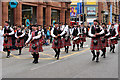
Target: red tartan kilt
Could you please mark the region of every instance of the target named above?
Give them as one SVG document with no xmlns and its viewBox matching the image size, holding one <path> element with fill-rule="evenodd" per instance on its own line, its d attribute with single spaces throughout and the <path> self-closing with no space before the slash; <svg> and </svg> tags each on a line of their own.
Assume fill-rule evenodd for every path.
<svg viewBox="0 0 120 80">
<path fill-rule="evenodd" d="M 112 44 L 118 44 L 118 41 L 116 40 L 109 40 L 109 45 Z"/>
<path fill-rule="evenodd" d="M 17 42 L 17 38 L 16 40 L 16 42 L 15 46 L 18 47 L 24 47 L 25 46 L 24 41 L 24 39 L 20 39 L 20 43 Z"/>
<path fill-rule="evenodd" d="M 42 44 L 39 43 L 39 40 L 35 40 L 30 43 L 29 52 L 43 52 Z M 32 47 L 32 46 L 34 44 L 38 47 L 34 50 Z"/>
<path fill-rule="evenodd" d="M 103 49 L 104 44 L 102 44 L 102 42 L 100 38 L 93 39 L 92 37 L 90 49 L 93 50 L 99 50 Z M 95 46 L 93 42 L 94 40 L 98 40 L 98 44 L 96 45 Z"/>
<path fill-rule="evenodd" d="M 108 38 L 105 38 L 105 47 L 109 47 L 108 40 Z"/>
<path fill-rule="evenodd" d="M 86 42 L 86 35 L 84 33 L 83 38 L 81 34 L 80 37 L 79 35 L 81 42 Z"/>
<path fill-rule="evenodd" d="M 56 47 L 55 43 L 54 45 L 55 39 L 53 40 L 52 47 L 54 49 L 59 49 L 64 47 L 64 45 L 62 44 L 64 44 L 62 40 L 59 38 L 58 41 L 58 45 Z"/>
<path fill-rule="evenodd" d="M 42 44 L 43 43 L 43 39 L 41 39 L 43 38 L 39 39 L 39 44 Z"/>
<path fill-rule="evenodd" d="M 79 39 L 75 41 L 73 40 L 73 44 L 78 44 L 82 41 Z M 75 37 L 73 37 L 74 40 Z"/>
<path fill-rule="evenodd" d="M 71 46 L 70 37 L 69 39 L 66 43 L 65 38 L 62 39 L 63 43 L 63 46 Z"/>
<path fill-rule="evenodd" d="M 6 44 L 4 41 L 4 45 L 3 43 L 4 48 L 11 48 L 12 46 L 12 37 L 7 37 L 8 41 Z"/>
</svg>

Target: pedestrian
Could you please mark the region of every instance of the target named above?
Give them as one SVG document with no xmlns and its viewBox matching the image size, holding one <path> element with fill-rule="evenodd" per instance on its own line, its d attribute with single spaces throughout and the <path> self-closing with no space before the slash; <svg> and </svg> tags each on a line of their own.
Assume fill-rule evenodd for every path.
<svg viewBox="0 0 120 80">
<path fill-rule="evenodd" d="M 48 26 L 47 28 L 46 31 L 47 29 L 46 37 L 48 45 L 50 44 L 50 31 Z"/>
<path fill-rule="evenodd" d="M 104 35 L 101 39 L 103 45 L 103 49 L 102 50 L 103 54 L 101 56 L 104 58 L 106 58 L 106 48 L 109 47 L 108 43 L 108 39 L 110 35 L 110 31 L 109 33 L 108 28 L 105 23 L 102 23 L 102 27 L 104 30 Z"/>
<path fill-rule="evenodd" d="M 29 37 L 25 44 L 28 45 L 26 44 L 30 44 L 29 49 L 29 53 L 30 51 L 34 59 L 33 62 L 35 64 L 39 63 L 38 62 L 39 56 L 39 52 L 43 52 L 43 50 L 42 45 L 39 44 L 39 40 L 41 36 L 41 32 L 39 30 L 38 32 L 38 27 L 36 25 L 32 25 L 33 32 L 32 30 L 31 34 L 29 34 Z"/>
<path fill-rule="evenodd" d="M 15 45 L 18 49 L 19 50 L 19 54 L 17 55 L 21 55 L 21 53 L 22 49 L 25 45 L 24 41 L 25 31 L 21 29 L 21 26 L 18 26 L 17 29 L 16 34 L 15 32 L 16 41 Z"/>
<path fill-rule="evenodd" d="M 2 26 L 0 26 L 0 50 L 2 53 L 3 49 L 3 44 L 4 40 L 3 33 L 4 35 L 3 31 Z"/>
<path fill-rule="evenodd" d="M 115 44 L 119 43 L 118 42 L 117 40 L 118 32 L 117 30 L 114 26 L 114 24 L 111 24 L 111 27 L 109 31 L 110 31 L 110 33 L 111 37 L 109 41 L 110 47 L 110 52 L 115 53 L 115 50 L 114 52 L 115 48 Z"/>
<path fill-rule="evenodd" d="M 13 28 L 9 26 L 9 22 L 7 21 L 5 21 L 5 25 L 3 29 L 4 32 L 3 37 L 4 35 L 4 42 L 3 47 L 4 45 L 4 51 L 7 51 L 7 56 L 5 57 L 9 58 L 10 56 L 10 50 L 12 47 L 12 36 L 14 33 L 14 32 Z"/>
<path fill-rule="evenodd" d="M 60 48 L 63 48 L 63 43 L 60 35 L 62 32 L 60 29 L 60 28 L 57 22 L 53 23 L 55 24 L 55 28 L 54 26 L 51 31 L 51 35 L 54 39 L 52 44 L 52 48 L 53 48 L 56 54 L 55 53 L 55 58 L 56 56 L 58 61 L 59 60 L 60 50 Z"/>
<path fill-rule="evenodd" d="M 102 27 L 98 25 L 98 21 L 96 20 L 94 20 L 94 26 L 91 26 L 89 31 L 89 35 L 92 39 L 91 40 L 91 44 L 90 48 L 93 55 L 92 61 L 94 61 L 96 57 L 96 62 L 99 62 L 99 58 L 100 52 L 99 50 L 104 49 L 101 47 L 103 47 L 101 39 L 101 35 L 104 34 L 104 31 Z M 95 53 L 96 50 L 96 55 Z"/>
<path fill-rule="evenodd" d="M 78 27 L 76 22 L 74 25 L 74 28 L 72 30 L 73 42 L 73 47 L 72 51 L 75 51 L 75 43 L 77 45 L 77 49 L 79 52 L 79 42 L 80 44 L 79 36 L 80 32 Z"/>
</svg>

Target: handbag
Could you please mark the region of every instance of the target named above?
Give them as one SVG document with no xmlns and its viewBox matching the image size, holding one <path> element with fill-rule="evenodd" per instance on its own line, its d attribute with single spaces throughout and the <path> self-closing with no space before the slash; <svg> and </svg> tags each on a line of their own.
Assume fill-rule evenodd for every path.
<svg viewBox="0 0 120 80">
<path fill-rule="evenodd" d="M 8 39 L 6 38 L 4 40 L 6 44 L 8 41 Z"/>
<path fill-rule="evenodd" d="M 17 42 L 20 43 L 20 39 L 17 39 Z"/>
<path fill-rule="evenodd" d="M 65 37 L 65 42 L 68 42 L 69 38 L 67 37 Z"/>
<path fill-rule="evenodd" d="M 57 47 L 58 44 L 58 42 L 57 38 L 54 42 L 54 43 Z"/>
<path fill-rule="evenodd" d="M 94 40 L 93 43 L 95 45 L 99 44 L 98 43 L 98 40 Z"/>
<path fill-rule="evenodd" d="M 102 43 L 105 43 L 105 38 L 103 38 L 101 39 Z"/>
<path fill-rule="evenodd" d="M 32 47 L 34 50 L 38 47 L 34 44 L 33 43 Z"/>
</svg>

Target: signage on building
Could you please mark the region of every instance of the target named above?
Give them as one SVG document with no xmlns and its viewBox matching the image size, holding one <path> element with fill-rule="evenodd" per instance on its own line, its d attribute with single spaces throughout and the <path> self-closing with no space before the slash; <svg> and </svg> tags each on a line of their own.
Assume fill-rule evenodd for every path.
<svg viewBox="0 0 120 80">
<path fill-rule="evenodd" d="M 96 5 L 96 0 L 87 0 L 86 4 L 89 5 Z"/>
<path fill-rule="evenodd" d="M 110 23 L 112 23 L 112 5 L 110 5 Z"/>
<path fill-rule="evenodd" d="M 82 3 L 77 3 L 77 14 L 81 14 L 82 12 Z"/>
<path fill-rule="evenodd" d="M 87 7 L 87 16 L 95 16 L 96 14 L 96 8 L 94 7 Z"/>
<path fill-rule="evenodd" d="M 77 15 L 77 6 L 71 6 L 70 9 L 70 16 L 72 17 L 76 17 Z"/>
<path fill-rule="evenodd" d="M 12 8 L 16 8 L 18 4 L 19 3 L 15 0 L 11 0 L 9 3 L 10 7 Z"/>
</svg>

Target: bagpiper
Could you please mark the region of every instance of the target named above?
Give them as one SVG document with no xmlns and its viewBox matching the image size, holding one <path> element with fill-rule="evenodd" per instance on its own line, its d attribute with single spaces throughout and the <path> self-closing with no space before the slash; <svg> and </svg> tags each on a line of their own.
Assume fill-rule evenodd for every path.
<svg viewBox="0 0 120 80">
<path fill-rule="evenodd" d="M 29 42 L 30 44 L 29 49 L 29 53 L 30 51 L 33 57 L 34 58 L 33 63 L 37 64 L 38 62 L 39 56 L 39 52 L 43 52 L 43 48 L 42 47 L 39 43 L 39 40 L 41 36 L 41 32 L 39 30 L 38 32 L 38 27 L 36 25 L 32 25 L 33 32 L 32 30 L 31 34 L 29 34 L 29 37 L 27 41 L 26 42 L 26 46 Z"/>
<path fill-rule="evenodd" d="M 3 29 L 4 32 L 3 37 L 4 35 L 4 42 L 3 47 L 4 45 L 4 51 L 7 51 L 7 55 L 6 58 L 9 58 L 10 56 L 10 50 L 12 46 L 12 36 L 14 33 L 14 32 L 13 28 L 9 26 L 9 22 L 7 21 L 5 21 L 5 25 Z"/>
<path fill-rule="evenodd" d="M 73 30 L 72 28 L 72 32 L 73 40 L 72 38 L 73 42 L 73 47 L 72 51 L 75 51 L 75 44 L 77 44 L 77 50 L 79 50 L 79 45 L 80 41 L 79 38 L 80 40 L 79 36 L 80 32 L 78 26 L 77 28 L 77 23 L 75 23 L 74 26 Z"/>
<path fill-rule="evenodd" d="M 106 48 L 109 47 L 108 43 L 108 39 L 110 35 L 110 33 L 108 29 L 108 28 L 105 23 L 102 23 L 102 27 L 104 30 L 104 35 L 101 39 L 103 45 L 104 45 L 102 50 L 103 54 L 101 56 L 104 58 L 106 58 Z"/>
<path fill-rule="evenodd" d="M 15 34 L 16 40 L 15 46 L 19 49 L 19 54 L 17 55 L 21 55 L 22 48 L 25 46 L 24 41 L 25 32 L 21 29 L 21 26 L 19 26 L 18 25 L 17 30 Z"/>
<path fill-rule="evenodd" d="M 104 34 L 104 31 L 102 27 L 98 25 L 98 21 L 96 20 L 94 20 L 94 25 L 90 27 L 89 34 L 89 35 L 92 39 L 91 40 L 91 44 L 90 48 L 93 55 L 92 61 L 94 61 L 96 57 L 96 62 L 99 62 L 99 59 L 100 51 L 98 51 L 102 49 L 102 46 L 101 35 Z M 95 55 L 95 51 L 96 49 L 96 53 Z"/>
<path fill-rule="evenodd" d="M 65 52 L 68 53 L 69 46 L 71 46 L 70 37 L 70 30 L 68 25 L 67 24 L 63 31 L 60 35 L 61 36 L 63 36 L 62 41 L 63 41 L 63 45 L 65 48 Z"/>
<path fill-rule="evenodd" d="M 119 43 L 118 42 L 117 40 L 118 32 L 117 30 L 114 26 L 114 24 L 111 24 L 111 27 L 109 31 L 110 31 L 110 33 L 111 37 L 109 42 L 110 46 L 110 52 L 115 53 L 115 50 L 114 52 L 115 48 L 115 44 Z"/>
<path fill-rule="evenodd" d="M 60 28 L 57 22 L 54 23 L 55 27 L 53 27 L 51 31 L 51 35 L 54 39 L 52 44 L 52 48 L 53 48 L 56 54 L 55 55 L 55 59 L 57 56 L 57 60 L 59 60 L 60 50 L 60 48 L 63 48 L 63 43 L 60 35 L 62 32 L 60 29 Z"/>
<path fill-rule="evenodd" d="M 86 29 L 83 24 L 84 23 L 81 23 L 80 28 L 80 46 L 82 49 L 85 41 L 86 43 Z"/>
</svg>

